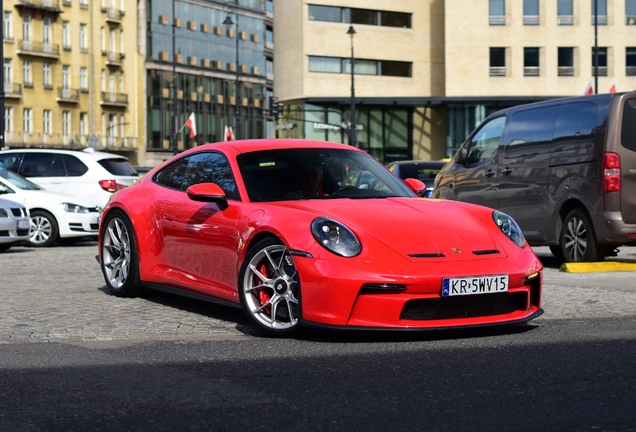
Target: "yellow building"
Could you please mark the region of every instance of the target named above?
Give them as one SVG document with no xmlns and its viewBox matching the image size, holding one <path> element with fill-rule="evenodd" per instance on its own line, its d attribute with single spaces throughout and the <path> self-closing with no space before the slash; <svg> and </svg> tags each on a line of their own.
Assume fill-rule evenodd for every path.
<svg viewBox="0 0 636 432">
<path fill-rule="evenodd" d="M 4 57 L 3 74 L 5 101 L 5 144 L 7 148 L 18 147 L 81 148 L 91 146 L 99 150 L 114 151 L 128 156 L 133 164 L 138 163 L 138 137 L 143 127 L 139 114 L 141 108 L 139 103 L 143 90 L 138 74 L 139 62 L 137 55 L 137 5 L 135 0 L 5 0 L 3 6 L 3 45 Z"/>
<path fill-rule="evenodd" d="M 274 93 L 284 105 L 278 136 L 325 139 L 343 142 L 350 141 L 351 59 L 353 45 L 357 144 L 384 162 L 399 159 L 437 159 L 452 155 L 470 132 L 489 114 L 504 107 L 556 97 L 582 95 L 589 85 L 597 86 L 599 92 L 608 92 L 613 85 L 619 91 L 636 89 L 636 0 L 597 0 L 596 24 L 592 0 L 401 0 L 277 0 L 275 12 L 276 77 Z M 351 25 L 356 30 L 352 39 L 347 32 Z M 594 53 L 595 40 L 599 49 Z"/>
</svg>

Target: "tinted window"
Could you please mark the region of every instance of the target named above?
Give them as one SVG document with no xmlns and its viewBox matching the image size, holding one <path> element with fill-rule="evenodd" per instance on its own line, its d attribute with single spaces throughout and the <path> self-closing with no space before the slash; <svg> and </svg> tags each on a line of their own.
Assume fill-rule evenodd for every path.
<svg viewBox="0 0 636 432">
<path fill-rule="evenodd" d="M 161 184 L 170 188 L 177 189 L 181 190 L 181 185 L 183 181 L 183 177 L 187 168 L 188 161 L 185 157 L 174 162 L 166 167 L 156 174 L 154 178 L 155 182 Z"/>
<path fill-rule="evenodd" d="M 25 177 L 65 177 L 66 174 L 61 154 L 49 153 L 25 153 L 19 174 Z"/>
<path fill-rule="evenodd" d="M 381 25 L 384 26 L 394 27 L 411 28 L 411 14 L 405 13 L 393 12 L 381 11 Z"/>
<path fill-rule="evenodd" d="M 22 153 L 12 153 L 4 154 L 0 153 L 0 168 L 4 168 L 12 171 L 17 172 L 18 169 L 19 159 Z"/>
<path fill-rule="evenodd" d="M 377 11 L 373 10 L 351 8 L 349 11 L 350 16 L 345 18 L 345 21 L 351 23 L 356 24 L 377 25 Z"/>
<path fill-rule="evenodd" d="M 62 154 L 68 176 L 81 176 L 88 171 L 88 167 L 76 157 L 71 155 L 63 155 Z"/>
<path fill-rule="evenodd" d="M 309 19 L 312 20 L 324 21 L 337 22 L 341 22 L 341 9 L 338 7 L 323 6 L 313 5 L 309 5 Z"/>
<path fill-rule="evenodd" d="M 517 145 L 530 142 L 534 143 L 552 141 L 554 126 L 559 106 L 552 106 L 550 107 L 540 108 L 522 111 L 513 114 L 507 133 L 506 140 L 506 145 Z"/>
<path fill-rule="evenodd" d="M 471 141 L 467 160 L 467 164 L 473 164 L 480 163 L 491 160 L 500 143 L 506 119 L 506 117 L 502 116 L 494 119 L 485 124 L 474 136 Z"/>
<path fill-rule="evenodd" d="M 568 139 L 580 139 L 584 138 L 588 139 L 593 137 L 596 125 L 597 111 L 597 107 L 594 103 L 582 102 L 583 103 L 565 104 L 560 106 L 556 122 L 553 136 L 555 140 L 567 138 Z"/>
<path fill-rule="evenodd" d="M 206 152 L 193 155 L 187 158 L 188 162 L 181 184 L 181 190 L 185 191 L 191 185 L 202 183 L 216 183 L 225 192 L 227 199 L 240 200 L 235 181 L 227 160 L 224 156 L 218 153 L 210 153 Z"/>
<path fill-rule="evenodd" d="M 636 99 L 630 99 L 625 102 L 623 113 L 621 136 L 621 142 L 624 147 L 633 151 L 636 151 Z"/>
<path fill-rule="evenodd" d="M 137 174 L 133 167 L 128 163 L 126 159 L 120 158 L 108 158 L 97 161 L 103 167 L 109 172 L 114 175 L 125 176 L 136 176 Z"/>
</svg>

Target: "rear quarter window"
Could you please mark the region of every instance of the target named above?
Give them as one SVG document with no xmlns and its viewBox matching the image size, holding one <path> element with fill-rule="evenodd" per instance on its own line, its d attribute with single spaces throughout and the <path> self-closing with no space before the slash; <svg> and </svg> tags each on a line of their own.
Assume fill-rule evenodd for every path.
<svg viewBox="0 0 636 432">
<path fill-rule="evenodd" d="M 625 101 L 625 104 L 623 110 L 623 114 L 621 132 L 621 142 L 622 146 L 632 151 L 636 151 L 636 99 L 630 99 Z"/>
<path fill-rule="evenodd" d="M 110 173 L 114 175 L 123 176 L 137 176 L 137 174 L 133 167 L 129 164 L 127 160 L 122 158 L 108 158 L 97 161 L 103 167 Z"/>
<path fill-rule="evenodd" d="M 77 157 L 70 155 L 63 155 L 64 162 L 66 167 L 67 175 L 74 177 L 81 176 L 88 171 L 88 167 L 81 161 Z"/>
</svg>

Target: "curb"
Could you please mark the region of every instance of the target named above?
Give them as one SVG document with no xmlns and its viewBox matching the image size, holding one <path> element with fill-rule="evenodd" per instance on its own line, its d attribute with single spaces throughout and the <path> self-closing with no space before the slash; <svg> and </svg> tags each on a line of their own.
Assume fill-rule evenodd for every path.
<svg viewBox="0 0 636 432">
<path fill-rule="evenodd" d="M 566 263 L 562 264 L 559 270 L 561 272 L 578 273 L 601 272 L 628 271 L 636 271 L 636 262 L 625 262 L 609 261 L 607 262 L 581 263 Z"/>
</svg>

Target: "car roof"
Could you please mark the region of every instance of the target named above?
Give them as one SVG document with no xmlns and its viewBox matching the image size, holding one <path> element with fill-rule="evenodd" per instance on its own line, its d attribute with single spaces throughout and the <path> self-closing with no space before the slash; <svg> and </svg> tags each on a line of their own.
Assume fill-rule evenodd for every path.
<svg viewBox="0 0 636 432">
<path fill-rule="evenodd" d="M 242 153 L 246 153 L 255 151 L 306 148 L 322 148 L 329 149 L 360 150 L 346 144 L 330 142 L 298 139 L 256 139 L 252 140 L 244 140 L 213 143 L 206 144 L 195 148 L 199 150 L 204 149 L 210 149 L 228 147 L 232 147 Z"/>
<path fill-rule="evenodd" d="M 122 159 L 129 160 L 125 156 L 109 153 L 96 151 L 90 148 L 80 150 L 62 149 L 40 148 L 24 148 L 18 149 L 15 148 L 9 149 L 0 150 L 3 153 L 15 153 L 19 152 L 30 153 L 40 152 L 77 155 L 81 157 L 89 157 L 93 159 L 98 160 L 109 158 L 116 159 Z"/>
</svg>

